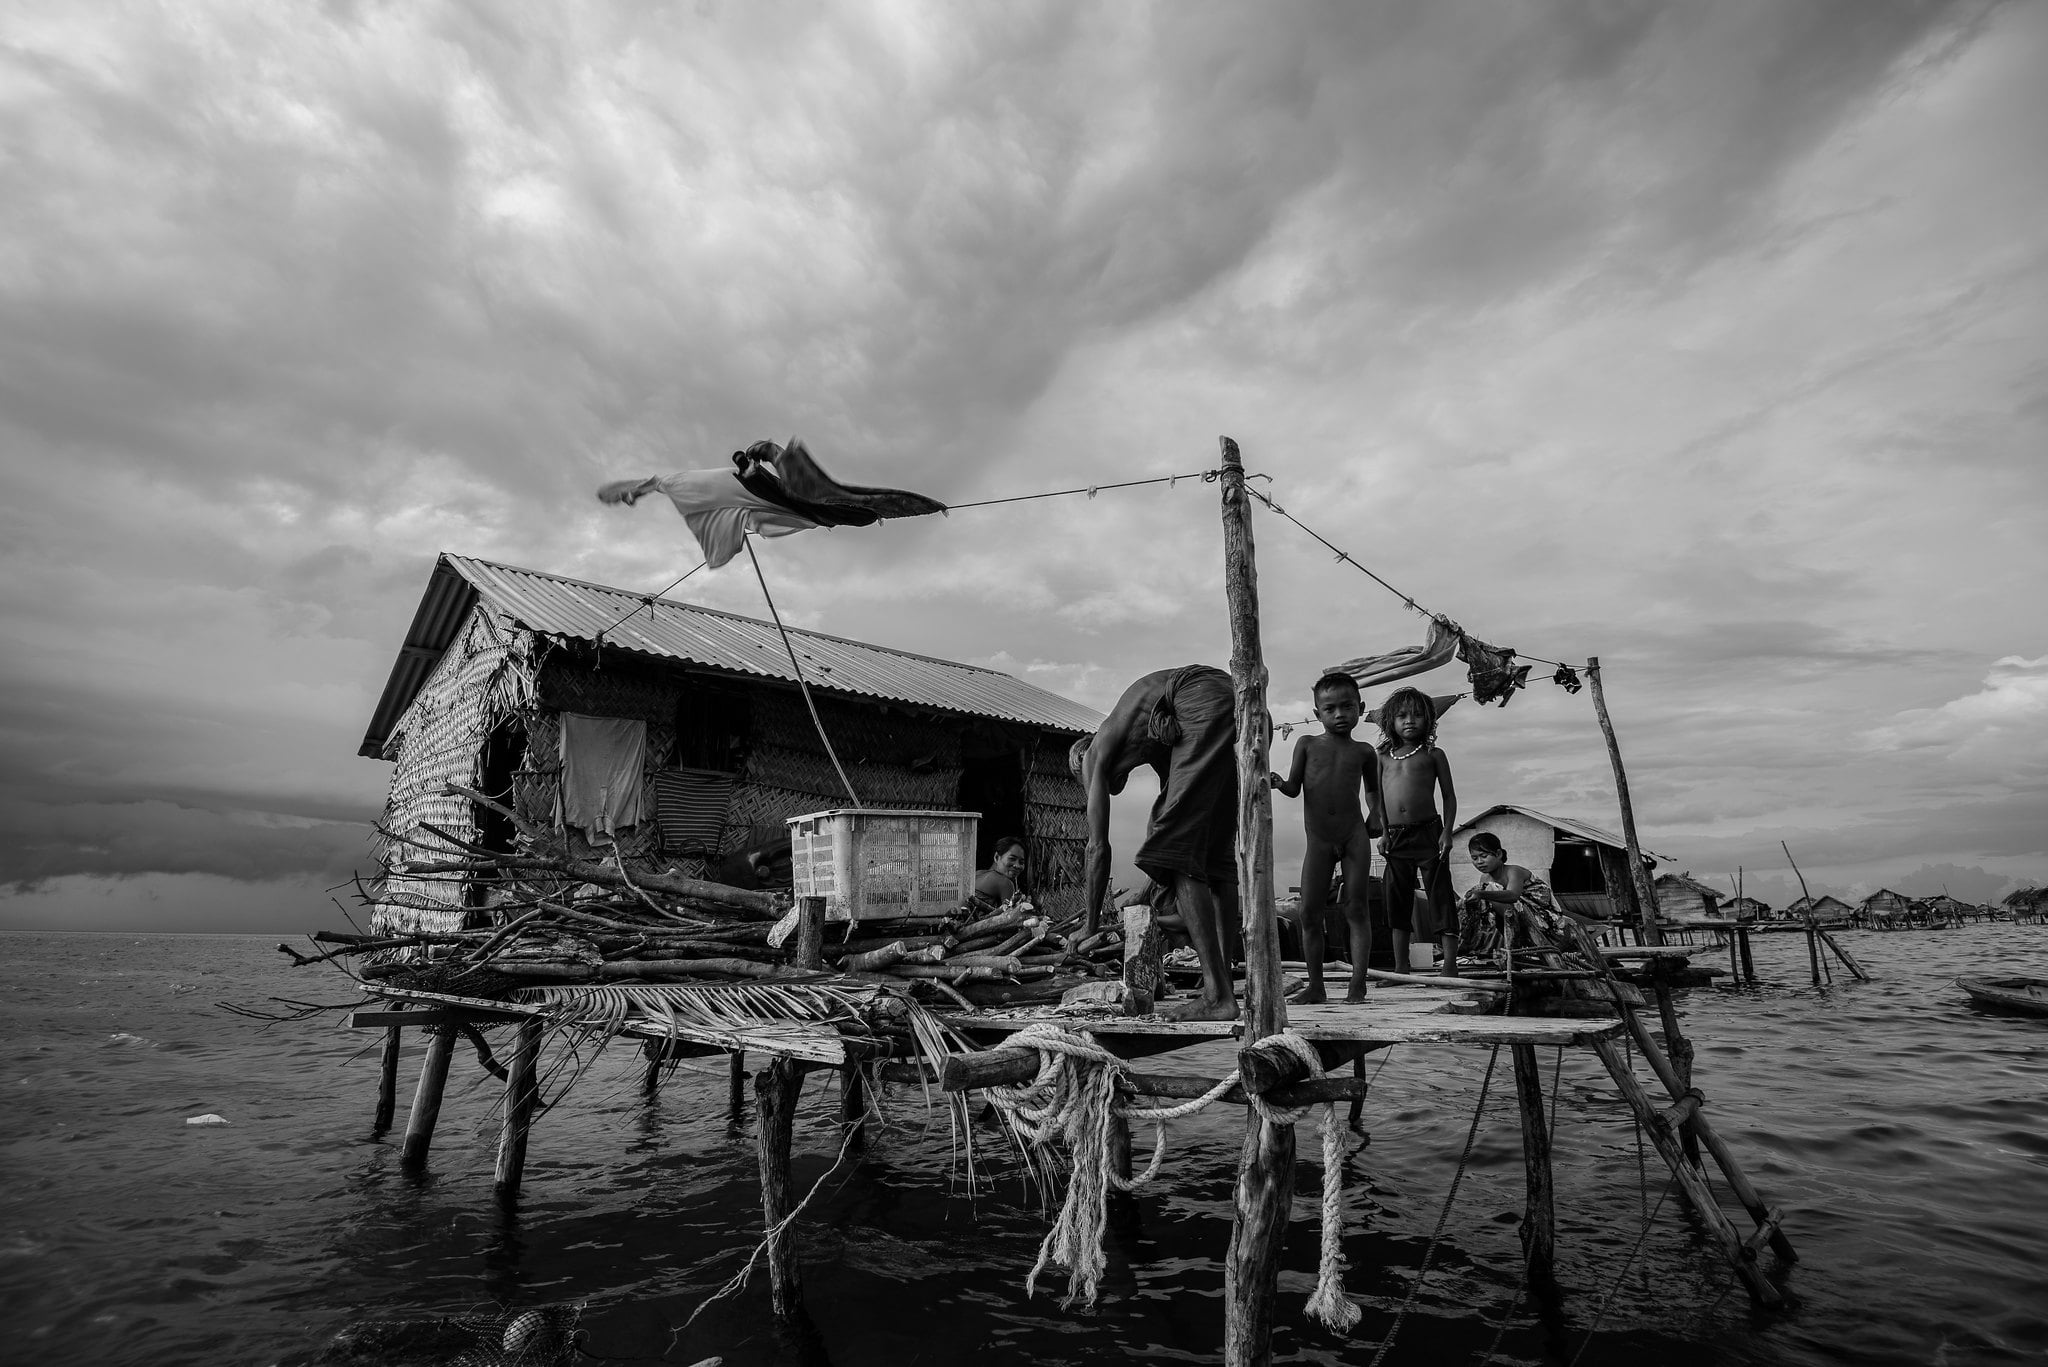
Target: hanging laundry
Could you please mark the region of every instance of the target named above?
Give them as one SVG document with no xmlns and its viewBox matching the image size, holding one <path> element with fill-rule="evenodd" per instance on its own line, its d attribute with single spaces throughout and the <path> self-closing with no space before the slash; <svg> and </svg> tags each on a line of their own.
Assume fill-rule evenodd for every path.
<svg viewBox="0 0 2048 1367">
<path fill-rule="evenodd" d="M 1568 665 L 1560 664 L 1551 680 L 1555 684 L 1565 689 L 1568 694 L 1576 694 L 1583 686 L 1577 671 Z"/>
<path fill-rule="evenodd" d="M 1457 647 L 1457 657 L 1467 665 L 1474 701 L 1482 705 L 1496 701 L 1504 707 L 1514 691 L 1525 687 L 1532 666 L 1514 664 L 1515 652 L 1512 648 L 1493 647 L 1468 636 L 1460 635 Z"/>
<path fill-rule="evenodd" d="M 560 754 L 562 765 L 559 806 L 559 822 L 609 837 L 641 822 L 646 744 L 646 722 L 638 719 L 596 717 L 566 712 L 560 714 Z"/>
<path fill-rule="evenodd" d="M 945 511 L 942 503 L 908 491 L 839 484 L 821 469 L 798 439 L 784 447 L 765 440 L 734 454 L 734 471 L 704 470 L 605 483 L 596 493 L 602 503 L 631 505 L 647 493 L 660 492 L 669 497 L 695 537 L 710 568 L 721 567 L 741 551 L 747 531 L 773 537 L 827 525 L 869 525 L 884 517 L 905 517 Z"/>
<path fill-rule="evenodd" d="M 1351 674 L 1362 690 L 1407 678 L 1449 663 L 1457 653 L 1461 636 L 1455 624 L 1440 616 L 1431 618 L 1428 639 L 1423 645 L 1407 647 L 1384 655 L 1357 658 L 1324 671 Z"/>
</svg>

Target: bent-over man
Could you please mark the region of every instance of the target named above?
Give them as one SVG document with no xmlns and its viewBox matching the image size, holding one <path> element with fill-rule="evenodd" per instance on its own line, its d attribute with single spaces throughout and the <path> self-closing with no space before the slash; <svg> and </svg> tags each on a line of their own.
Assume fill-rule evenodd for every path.
<svg viewBox="0 0 2048 1367">
<path fill-rule="evenodd" d="M 1237 797 L 1235 701 L 1230 675 L 1212 666 L 1190 665 L 1148 674 L 1128 686 L 1094 736 L 1075 742 L 1069 763 L 1087 795 L 1087 926 L 1094 930 L 1109 886 L 1112 856 L 1109 840 L 1111 797 L 1122 792 L 1130 773 L 1141 764 L 1152 765 L 1162 786 L 1134 862 L 1149 878 L 1171 888 L 1201 963 L 1203 982 L 1201 999 L 1168 1007 L 1160 1013 L 1179 1019 L 1234 1019 L 1237 1011 L 1223 929 L 1238 916 L 1235 846 Z"/>
</svg>

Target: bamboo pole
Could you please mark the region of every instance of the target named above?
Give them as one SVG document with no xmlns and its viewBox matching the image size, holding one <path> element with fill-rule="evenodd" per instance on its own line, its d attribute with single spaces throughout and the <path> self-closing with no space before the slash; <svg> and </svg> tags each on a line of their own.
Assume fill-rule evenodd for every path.
<svg viewBox="0 0 2048 1367">
<path fill-rule="evenodd" d="M 502 1126 L 495 1173 L 494 1194 L 501 1203 L 516 1199 L 521 1186 L 529 1135 L 538 1099 L 537 1062 L 544 1026 L 539 1019 L 529 1018 L 520 1022 L 508 1069 Z"/>
<path fill-rule="evenodd" d="M 1586 671 L 1598 721 L 1606 743 L 1614 775 L 1630 872 L 1639 904 L 1638 938 L 1645 944 L 1659 945 L 1663 943 L 1654 886 L 1643 863 L 1627 779 L 1616 735 L 1605 701 L 1598 657 L 1588 657 Z"/>
<path fill-rule="evenodd" d="M 1540 1072 L 1534 1045 L 1515 1045 L 1511 1046 L 1519 1102 L 1526 1181 L 1525 1213 L 1520 1233 L 1530 1284 L 1541 1296 L 1555 1296 L 1555 1210 L 1550 1135 L 1546 1118 Z"/>
<path fill-rule="evenodd" d="M 373 1133 L 379 1136 L 390 1129 L 395 1115 L 396 1085 L 402 1042 L 401 1027 L 391 1026 L 386 1029 L 380 1062 L 380 1074 L 378 1095 L 373 1121 Z"/>
<path fill-rule="evenodd" d="M 427 1054 L 423 1063 L 403 1143 L 402 1164 L 408 1168 L 416 1170 L 424 1166 L 431 1144 L 441 1105 L 458 1031 L 455 1025 L 441 1025 L 428 1029 L 429 1042 Z"/>
<path fill-rule="evenodd" d="M 1248 1045 L 1286 1029 L 1287 1022 L 1274 903 L 1271 795 L 1268 782 L 1271 723 L 1266 700 L 1267 672 L 1262 655 L 1254 537 L 1239 450 L 1234 439 L 1219 437 L 1225 585 L 1232 639 L 1231 672 L 1236 705 L 1238 790 L 1237 874 L 1247 974 L 1244 1041 Z M 1235 1217 L 1225 1265 L 1225 1363 L 1230 1367 L 1265 1367 L 1269 1362 L 1280 1253 L 1293 1191 L 1296 1140 L 1294 1126 L 1270 1124 L 1248 1107 L 1235 1196 Z"/>
<path fill-rule="evenodd" d="M 755 1078 L 758 1123 L 757 1146 L 764 1223 L 767 1233 L 765 1254 L 770 1274 L 772 1308 L 777 1317 L 786 1320 L 802 1315 L 801 1280 L 791 1230 L 784 1225 L 792 1210 L 790 1160 L 793 1118 L 803 1074 L 797 1060 L 775 1057 Z"/>
</svg>

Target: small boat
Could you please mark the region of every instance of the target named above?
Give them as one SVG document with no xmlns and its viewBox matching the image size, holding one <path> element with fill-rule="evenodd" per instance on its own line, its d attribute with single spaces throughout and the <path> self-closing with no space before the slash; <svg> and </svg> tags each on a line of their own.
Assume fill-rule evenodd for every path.
<svg viewBox="0 0 2048 1367">
<path fill-rule="evenodd" d="M 2048 1016 L 2048 980 L 2032 978 L 2001 978 L 1997 979 L 1959 978 L 1955 981 L 1977 1005 L 2038 1015 Z"/>
</svg>

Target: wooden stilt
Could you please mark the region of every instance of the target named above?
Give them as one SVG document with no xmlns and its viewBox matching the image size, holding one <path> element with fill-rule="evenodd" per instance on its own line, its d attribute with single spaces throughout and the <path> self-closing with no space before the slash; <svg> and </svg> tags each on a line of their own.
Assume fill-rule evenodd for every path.
<svg viewBox="0 0 2048 1367">
<path fill-rule="evenodd" d="M 1692 1065 L 1695 1054 L 1694 1045 L 1680 1032 L 1670 985 L 1666 979 L 1661 965 L 1653 961 L 1651 965 L 1651 979 L 1657 1003 L 1667 1051 L 1675 1074 L 1684 1088 L 1689 1090 L 1692 1085 Z M 1682 1135 L 1682 1147 L 1689 1161 L 1697 1164 L 1701 1161 L 1697 1138 L 1692 1128 L 1687 1126 Z"/>
<path fill-rule="evenodd" d="M 1716 1202 L 1701 1169 L 1685 1160 L 1672 1119 L 1655 1108 L 1633 1075 L 1618 1046 L 1610 1039 L 1595 1041 L 1591 1047 L 1604 1064 L 1683 1191 L 1690 1206 L 1700 1218 L 1756 1301 L 1766 1305 L 1777 1305 L 1782 1298 L 1757 1267 L 1756 1256 Z"/>
<path fill-rule="evenodd" d="M 1268 782 L 1271 723 L 1266 700 L 1267 674 L 1262 655 L 1254 539 L 1240 453 L 1233 439 L 1220 437 L 1225 584 L 1233 645 L 1231 660 L 1237 730 L 1238 811 L 1237 870 L 1247 975 L 1244 1040 L 1248 1044 L 1286 1029 L 1287 1022 L 1274 903 L 1271 792 Z M 1296 1141 L 1294 1126 L 1269 1124 L 1249 1107 L 1235 1195 L 1235 1217 L 1225 1265 L 1225 1363 L 1230 1367 L 1262 1367 L 1271 1361 L 1271 1336 L 1280 1253 L 1293 1191 Z"/>
<path fill-rule="evenodd" d="M 839 1071 L 841 1080 L 840 1103 L 840 1121 L 842 1129 L 851 1128 L 856 1132 L 849 1142 L 852 1147 L 864 1143 L 868 1101 L 865 1077 L 857 1063 L 850 1063 Z"/>
<path fill-rule="evenodd" d="M 745 1108 L 746 1093 L 746 1057 L 744 1051 L 734 1050 L 729 1057 L 728 1108 L 732 1119 L 736 1122 Z"/>
<path fill-rule="evenodd" d="M 1354 1131 L 1361 1131 L 1364 1097 L 1360 1096 L 1352 1099 L 1349 1105 L 1347 1126 Z M 1364 1052 L 1360 1052 L 1352 1059 L 1352 1070 L 1354 1078 L 1363 1082 L 1366 1076 Z"/>
<path fill-rule="evenodd" d="M 666 1041 L 642 1040 L 641 1048 L 644 1061 L 642 1088 L 644 1093 L 651 1095 L 658 1090 L 666 1058 Z"/>
<path fill-rule="evenodd" d="M 1855 958 L 1835 940 L 1831 933 L 1819 926 L 1816 921 L 1815 932 L 1844 964 L 1858 981 L 1870 981 L 1870 976 Z"/>
<path fill-rule="evenodd" d="M 1816 926 L 1813 918 L 1809 915 L 1805 920 L 1805 928 L 1804 932 L 1809 953 L 1812 985 L 1819 987 L 1822 982 L 1821 969 Z"/>
<path fill-rule="evenodd" d="M 1753 961 L 1750 932 L 1747 926 L 1738 924 L 1733 931 L 1739 939 L 1741 964 L 1743 977 L 1749 985 L 1756 985 L 1757 979 Z"/>
<path fill-rule="evenodd" d="M 380 1063 L 379 1087 L 373 1123 L 373 1133 L 379 1135 L 389 1130 L 394 1120 L 398 1066 L 402 1044 L 401 1027 L 391 1026 L 386 1028 Z"/>
<path fill-rule="evenodd" d="M 521 1186 L 529 1135 L 538 1099 L 537 1061 L 544 1026 L 536 1018 L 520 1022 L 508 1068 L 503 1115 L 493 1191 L 500 1202 L 509 1202 L 516 1198 Z"/>
<path fill-rule="evenodd" d="M 405 1166 L 416 1169 L 424 1166 L 431 1144 L 448 1075 L 458 1031 L 455 1025 L 441 1025 L 428 1029 L 428 1050 L 420 1075 L 403 1143 L 402 1160 Z"/>
<path fill-rule="evenodd" d="M 1129 1120 L 1119 1116 L 1113 1118 L 1109 1132 L 1109 1152 L 1112 1169 L 1119 1178 L 1128 1181 L 1133 1172 L 1132 1149 L 1133 1140 Z"/>
<path fill-rule="evenodd" d="M 1647 945 L 1663 944 L 1655 891 L 1642 858 L 1627 779 L 1616 736 L 1605 701 L 1598 657 L 1588 657 L 1586 673 L 1598 721 L 1605 739 L 1615 780 L 1630 874 L 1640 908 L 1639 938 Z"/>
<path fill-rule="evenodd" d="M 792 1208 L 790 1161 L 793 1116 L 803 1075 L 797 1060 L 775 1057 L 755 1078 L 757 1113 L 757 1145 L 764 1225 L 768 1232 L 766 1258 L 770 1274 L 772 1307 L 778 1318 L 791 1318 L 802 1314 L 800 1273 L 794 1254 L 793 1231 L 783 1226 Z"/>
<path fill-rule="evenodd" d="M 1555 1246 L 1556 1242 L 1551 1143 L 1535 1046 L 1513 1045 L 1512 1053 L 1520 1111 L 1527 1192 L 1524 1218 L 1520 1233 L 1530 1285 L 1542 1296 L 1555 1296 Z"/>
</svg>

